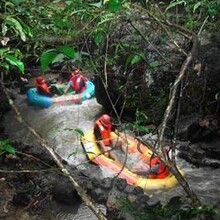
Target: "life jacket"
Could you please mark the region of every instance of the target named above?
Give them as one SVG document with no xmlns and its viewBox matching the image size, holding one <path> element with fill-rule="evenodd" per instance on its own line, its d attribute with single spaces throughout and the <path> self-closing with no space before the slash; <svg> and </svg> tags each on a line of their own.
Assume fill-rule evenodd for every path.
<svg viewBox="0 0 220 220">
<path fill-rule="evenodd" d="M 110 141 L 111 134 L 110 136 L 111 130 L 111 126 L 108 127 L 108 128 L 104 126 L 103 125 L 100 120 L 98 120 L 95 122 L 95 126 L 98 126 L 101 137 L 103 142 L 105 146 L 107 146 L 111 145 L 111 139 Z"/>
<path fill-rule="evenodd" d="M 74 90 L 78 93 L 81 93 L 86 90 L 86 84 L 87 78 L 85 77 L 81 74 L 76 74 L 71 77 L 71 82 L 72 80 Z"/>
<path fill-rule="evenodd" d="M 154 158 L 151 158 L 150 162 L 150 166 L 159 165 L 157 164 L 161 165 L 159 167 L 158 173 L 154 174 L 150 174 L 148 177 L 152 179 L 157 179 L 155 178 L 161 179 L 166 178 L 170 173 L 170 172 L 167 167 L 160 159 L 161 158 L 156 157 L 152 157 Z"/>
<path fill-rule="evenodd" d="M 36 82 L 35 86 L 36 86 L 38 92 L 40 93 L 42 92 L 39 92 L 43 90 L 45 93 L 46 94 L 50 94 L 50 90 L 47 84 L 45 83 L 47 82 L 41 82 L 43 83 L 39 84 Z"/>
</svg>

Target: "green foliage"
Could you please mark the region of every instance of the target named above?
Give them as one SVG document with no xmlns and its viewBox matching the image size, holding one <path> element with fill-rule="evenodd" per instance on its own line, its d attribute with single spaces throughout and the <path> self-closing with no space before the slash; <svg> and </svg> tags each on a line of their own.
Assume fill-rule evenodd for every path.
<svg viewBox="0 0 220 220">
<path fill-rule="evenodd" d="M 153 69 L 157 68 L 160 64 L 159 63 L 159 62 L 154 60 L 154 61 L 149 62 L 149 67 Z"/>
<path fill-rule="evenodd" d="M 0 143 L 0 156 L 1 156 L 6 153 L 15 155 L 16 152 L 15 151 L 14 147 L 12 147 L 8 139 L 4 139 L 6 140 L 1 140 Z"/>
<path fill-rule="evenodd" d="M 77 128 L 76 130 L 75 128 L 75 132 L 81 137 L 85 136 L 84 135 L 84 133 L 81 129 Z"/>
<path fill-rule="evenodd" d="M 20 72 L 23 73 L 24 73 L 24 63 L 19 59 L 23 56 L 22 55 L 20 51 L 21 50 L 15 49 L 13 51 L 10 47 L 0 48 L 0 67 L 6 72 L 8 72 L 13 66 L 17 67 Z"/>
<path fill-rule="evenodd" d="M 185 17 L 184 20 L 187 28 L 200 27 L 205 18 L 205 17 L 209 16 L 211 18 L 210 22 L 213 22 L 216 18 L 217 20 L 220 12 L 220 1 L 218 0 L 174 0 L 170 2 L 166 9 L 166 11 L 168 11 L 173 8 L 180 6 L 183 6 L 183 11 L 184 9 L 187 13 L 189 15 Z M 216 27 L 214 28 L 217 28 L 217 24 Z"/>
<path fill-rule="evenodd" d="M 5 54 L 5 60 L 10 64 L 16 66 L 23 74 L 24 72 L 24 65 L 22 61 L 18 60 L 15 56 L 7 54 L 6 56 Z"/>
<path fill-rule="evenodd" d="M 122 7 L 122 6 L 125 1 L 123 0 L 108 0 L 106 4 L 107 11 L 108 10 L 111 12 L 115 12 L 119 11 Z"/>
<path fill-rule="evenodd" d="M 33 36 L 31 30 L 28 25 L 25 24 L 22 20 L 13 18 L 12 16 L 7 16 L 5 19 L 3 24 L 2 25 L 2 33 L 4 37 L 6 35 L 8 31 L 13 31 L 16 35 L 20 37 L 21 40 L 25 42 L 27 38 L 27 36 L 31 37 Z"/>
<path fill-rule="evenodd" d="M 37 1 L 15 0 L 2 0 L 0 3 L 0 10 L 2 14 L 0 18 L 2 30 L 1 31 L 3 37 L 9 38 L 9 47 L 13 52 L 15 47 L 19 44 L 19 49 L 24 54 L 23 58 L 33 57 L 34 56 L 38 58 L 41 54 L 42 68 L 44 72 L 51 64 L 64 61 L 71 59 L 82 62 L 82 53 L 75 52 L 73 56 L 66 51 L 68 50 L 60 51 L 56 49 L 48 50 L 48 41 L 50 45 L 49 48 L 57 48 L 57 40 L 62 38 L 62 44 L 68 46 L 68 39 L 75 43 L 71 46 L 81 52 L 76 46 L 82 36 L 86 36 L 88 41 L 91 40 L 98 46 L 97 50 L 101 50 L 107 36 L 113 32 L 115 27 L 119 21 L 126 17 L 132 20 L 132 14 L 127 10 L 130 8 L 129 1 L 122 0 L 88 1 L 79 0 L 73 1 L 69 0 L 59 1 L 55 0 L 47 3 Z M 192 28 L 201 24 L 197 21 L 201 16 L 201 23 L 204 19 L 204 15 L 208 15 L 213 18 L 217 18 L 219 12 L 220 4 L 218 0 L 214 0 L 210 1 L 206 0 L 195 1 L 173 0 L 168 5 L 167 10 L 179 6 L 184 6 L 187 12 L 192 14 L 184 22 L 186 27 Z M 126 67 L 133 67 L 146 62 L 146 55 L 142 48 L 133 48 L 129 47 L 124 47 L 116 51 L 114 57 L 108 58 L 107 63 L 114 66 L 122 57 L 126 57 L 124 63 Z M 9 70 L 9 66 L 16 66 L 22 72 L 24 72 L 24 67 L 21 62 L 21 57 L 17 57 L 10 53 L 9 55 L 16 58 L 8 57 L 7 60 L 3 58 L 4 62 L 0 62 L 4 70 Z M 150 4 L 148 0 L 139 0 L 131 2 L 137 2 L 145 7 Z M 92 64 L 99 65 L 99 59 L 96 63 L 94 56 Z M 23 44 L 18 43 L 22 40 Z M 137 41 L 132 44 L 136 45 Z"/>
<path fill-rule="evenodd" d="M 67 158 L 68 159 L 73 156 L 76 156 L 77 154 L 77 152 L 73 152 L 69 154 Z"/>
<path fill-rule="evenodd" d="M 141 60 L 143 60 L 144 54 L 144 52 L 140 52 L 139 54 L 130 54 L 127 58 L 125 62 L 125 65 L 128 66 L 129 64 L 132 65 L 140 63 Z"/>
<path fill-rule="evenodd" d="M 81 138 L 84 136 L 84 132 L 79 128 L 78 128 L 74 129 L 74 130 L 77 135 L 79 135 L 80 139 Z M 75 156 L 79 153 L 75 152 L 73 152 L 69 154 L 67 159 L 68 159 L 72 156 Z"/>
<path fill-rule="evenodd" d="M 198 12 L 200 13 L 204 13 L 209 16 L 214 17 L 219 13 L 220 3 L 218 0 L 181 0 L 174 0 L 170 2 L 170 3 L 166 9 L 167 10 L 168 10 L 177 6 L 182 5 L 186 8 L 186 10 L 190 11 L 194 13 Z"/>
<path fill-rule="evenodd" d="M 218 215 L 216 208 L 212 206 L 204 206 L 193 208 L 189 206 L 186 208 L 183 207 L 184 205 L 180 197 L 173 197 L 167 205 L 161 206 L 159 205 L 152 209 L 153 208 L 146 208 L 146 211 L 142 212 L 138 211 L 138 209 L 132 204 L 127 200 L 123 199 L 118 200 L 118 202 L 122 207 L 123 210 L 133 216 L 135 220 L 141 220 L 162 219 L 190 219 L 212 219 L 213 216 Z"/>
<path fill-rule="evenodd" d="M 126 125 L 126 129 L 133 130 L 133 132 L 138 133 L 136 134 L 143 133 L 149 133 L 149 128 L 144 125 L 146 122 L 148 118 L 145 114 L 137 109 L 135 116 L 136 117 L 135 121 L 131 123 L 127 123 Z"/>
<path fill-rule="evenodd" d="M 40 60 L 42 72 L 46 71 L 48 68 L 50 64 L 61 63 L 65 61 L 66 60 L 76 60 L 81 61 L 81 55 L 74 50 L 75 49 L 69 46 L 65 45 L 60 47 L 59 47 L 55 49 L 51 49 L 46 51 L 41 55 Z"/>
<path fill-rule="evenodd" d="M 9 71 L 15 67 L 22 73 L 24 73 L 24 69 L 25 69 L 23 61 L 22 62 L 23 55 L 21 51 L 12 46 L 10 42 L 15 39 L 20 40 L 24 42 L 26 42 L 29 37 L 30 39 L 33 35 L 31 29 L 23 20 L 19 18 L 19 16 L 15 14 L 16 8 L 22 1 L 1 1 L 0 5 L 0 9 L 5 9 L 4 13 L 1 17 L 0 15 L 1 29 L 1 36 L 3 37 L 1 40 L 2 48 L 0 48 L 0 66 L 1 66 L 4 73 L 8 73 Z"/>
</svg>

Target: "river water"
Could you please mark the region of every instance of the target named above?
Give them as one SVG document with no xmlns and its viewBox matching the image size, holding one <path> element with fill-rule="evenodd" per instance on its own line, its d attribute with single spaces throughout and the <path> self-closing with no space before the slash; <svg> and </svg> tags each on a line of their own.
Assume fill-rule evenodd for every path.
<svg viewBox="0 0 220 220">
<path fill-rule="evenodd" d="M 44 138 L 48 141 L 49 145 L 64 159 L 68 161 L 68 163 L 76 166 L 82 171 L 86 169 L 86 163 L 88 162 L 80 143 L 78 134 L 74 129 L 79 129 L 85 133 L 91 130 L 94 122 L 103 109 L 97 102 L 95 98 L 85 101 L 81 104 L 55 105 L 47 109 L 43 109 L 27 105 L 26 95 L 16 95 L 16 99 L 14 103 L 21 113 L 23 118 Z M 211 205 L 212 204 L 220 203 L 220 177 L 219 179 L 220 169 L 207 168 L 198 168 L 181 159 L 178 159 L 177 163 L 179 167 L 184 170 L 186 179 L 199 198 L 203 203 Z M 32 145 L 36 145 L 32 136 L 27 130 L 18 123 L 14 116 L 14 112 L 9 112 L 6 116 L 4 122 L 6 129 L 6 131 L 12 139 L 21 141 Z M 76 212 L 71 212 L 71 210 L 66 210 L 57 214 L 57 219 L 62 220 L 77 220 L 84 219 L 97 220 L 96 216 L 82 203 Z M 159 190 L 154 192 L 150 192 L 150 195 L 158 197 L 163 202 L 165 202 L 174 196 L 185 194 L 180 186 L 178 186 L 168 191 L 163 191 Z M 71 153 L 72 157 L 68 157 Z M 103 207 L 100 208 L 104 211 Z"/>
</svg>

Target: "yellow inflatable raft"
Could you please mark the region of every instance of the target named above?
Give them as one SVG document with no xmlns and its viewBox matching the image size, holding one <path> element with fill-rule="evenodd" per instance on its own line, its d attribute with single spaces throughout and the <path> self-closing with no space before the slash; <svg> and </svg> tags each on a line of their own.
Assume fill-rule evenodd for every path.
<svg viewBox="0 0 220 220">
<path fill-rule="evenodd" d="M 87 134 L 83 137 L 81 142 L 84 149 L 89 160 L 98 165 L 116 174 L 121 178 L 126 179 L 127 183 L 134 186 L 138 186 L 142 188 L 146 191 L 150 190 L 163 189 L 169 189 L 175 187 L 178 183 L 175 177 L 170 173 L 166 178 L 160 179 L 152 179 L 138 175 L 134 173 L 130 170 L 118 162 L 115 161 L 110 158 L 106 157 L 101 151 L 95 140 L 93 133 L 92 132 Z M 152 151 L 148 147 L 141 144 L 134 138 L 128 136 L 127 141 L 128 141 L 127 150 L 129 156 L 138 153 L 140 160 L 144 159 L 143 160 L 152 155 Z M 116 134 L 112 132 L 111 134 L 111 138 L 119 138 Z M 180 171 L 183 176 L 183 173 L 180 169 Z"/>
</svg>

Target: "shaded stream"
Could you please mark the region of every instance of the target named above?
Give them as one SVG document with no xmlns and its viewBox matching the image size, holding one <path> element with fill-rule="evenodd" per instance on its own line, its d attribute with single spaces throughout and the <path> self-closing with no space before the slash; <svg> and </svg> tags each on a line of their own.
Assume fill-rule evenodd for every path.
<svg viewBox="0 0 220 220">
<path fill-rule="evenodd" d="M 21 113 L 23 118 L 44 138 L 45 138 L 53 149 L 64 159 L 68 161 L 68 163 L 77 166 L 80 171 L 86 170 L 87 159 L 81 146 L 78 135 L 74 130 L 77 128 L 86 133 L 88 131 L 92 129 L 93 123 L 103 109 L 97 102 L 95 98 L 85 101 L 79 105 L 76 104 L 72 105 L 54 105 L 47 109 L 43 109 L 27 106 L 26 95 L 16 95 L 17 97 L 15 103 Z M 186 173 L 186 179 L 203 203 L 208 204 L 213 204 L 220 203 L 220 189 L 219 187 L 220 181 L 219 177 L 220 169 L 206 168 L 197 168 L 183 160 L 178 159 L 178 164 Z M 31 134 L 16 121 L 13 111 L 6 115 L 4 123 L 5 123 L 6 131 L 12 139 L 21 141 L 31 145 L 35 145 L 34 140 Z M 69 210 L 68 209 L 57 214 L 57 219 L 62 220 L 88 219 L 93 220 L 97 219 L 95 215 L 83 204 L 81 204 L 78 210 L 74 213 Z M 177 187 L 168 191 L 163 191 L 159 190 L 154 192 L 150 192 L 149 194 L 156 196 L 163 202 L 164 202 L 177 195 L 181 195 L 184 193 L 181 187 L 177 185 Z M 70 154 L 74 155 L 68 158 Z"/>
</svg>

